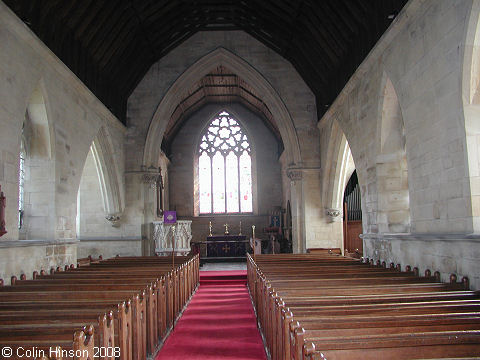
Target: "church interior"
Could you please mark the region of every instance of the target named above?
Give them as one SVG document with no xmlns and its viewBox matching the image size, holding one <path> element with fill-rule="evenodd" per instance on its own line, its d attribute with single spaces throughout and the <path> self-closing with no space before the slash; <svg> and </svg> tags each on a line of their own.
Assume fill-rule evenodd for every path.
<svg viewBox="0 0 480 360">
<path fill-rule="evenodd" d="M 59 346 L 67 351 L 63 356 L 51 353 L 43 359 L 218 359 L 339 359 L 376 358 L 473 358 L 480 355 L 480 95 L 480 0 L 207 0 L 115 1 L 103 0 L 0 0 L 0 347 L 4 358 L 4 348 L 34 347 L 16 358 L 42 359 L 44 347 Z M 196 324 L 211 305 L 210 299 L 221 299 L 212 323 Z M 413 319 L 371 319 L 387 310 Z M 224 335 L 245 340 L 227 349 L 222 339 Z M 232 321 L 232 311 L 241 323 L 226 329 L 219 325 Z M 193 336 L 191 332 L 215 334 L 215 339 Z M 107 352 L 91 356 L 94 344 Z M 68 352 L 85 350 L 90 354 L 84 358 Z M 218 347 L 206 355 L 205 341 Z M 359 307 L 340 315 L 348 304 Z"/>
</svg>

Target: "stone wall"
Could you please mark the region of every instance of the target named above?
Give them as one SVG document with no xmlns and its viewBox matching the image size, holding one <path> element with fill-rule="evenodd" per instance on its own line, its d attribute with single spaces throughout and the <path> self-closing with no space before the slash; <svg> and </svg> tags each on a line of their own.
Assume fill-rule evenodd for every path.
<svg viewBox="0 0 480 360">
<path fill-rule="evenodd" d="M 0 242 L 0 264 L 3 264 L 0 268 L 0 279 L 4 279 L 6 285 L 10 284 L 10 280 L 11 276 L 15 276 L 19 279 L 21 274 L 25 274 L 27 279 L 31 279 L 34 271 L 40 272 L 42 270 L 49 272 L 52 267 L 56 269 L 59 265 L 63 269 L 65 265 L 69 266 L 73 263 L 76 267 L 77 255 L 77 241 L 61 241 L 53 242 L 24 240 L 22 241 L 4 241 Z"/>
<path fill-rule="evenodd" d="M 478 277 L 479 269 L 474 264 L 479 260 L 476 240 L 467 236 L 476 230 L 472 218 L 472 206 L 462 98 L 463 52 L 472 2 L 468 1 L 411 1 L 404 8 L 350 80 L 320 122 L 338 121 L 349 143 L 361 185 L 365 255 L 371 258 L 396 262 L 421 268 L 429 267 L 444 274 L 455 271 L 460 275 L 470 275 L 474 288 L 480 288 Z M 404 127 L 406 163 L 405 169 L 408 173 L 408 203 L 399 191 L 390 191 L 389 186 L 404 186 L 407 177 L 394 175 L 384 164 L 396 157 L 400 160 L 400 149 L 386 158 L 382 150 L 382 140 L 399 131 L 392 128 L 388 135 L 382 134 L 388 114 L 386 87 L 390 81 L 398 101 L 399 110 L 389 111 L 402 118 Z M 388 233 L 410 231 L 412 235 L 406 234 L 393 236 Z M 409 213 L 405 217 L 405 207 Z"/>
<path fill-rule="evenodd" d="M 456 274 L 459 282 L 464 275 L 469 278 L 472 289 L 480 290 L 480 237 L 449 234 L 412 234 L 408 235 L 402 234 L 373 235 L 364 235 L 364 252 L 374 259 L 380 259 L 388 264 L 392 263 L 401 265 L 403 271 L 408 264 L 412 267 L 418 267 L 422 277 L 426 269 L 430 269 L 432 273 L 440 270 L 442 281 L 448 282 L 451 274 Z"/>
<path fill-rule="evenodd" d="M 0 41 L 2 48 L 0 55 L 0 124 L 0 183 L 7 199 L 6 216 L 6 225 L 8 233 L 1 238 L 1 276 L 6 278 L 24 272 L 30 277 L 33 270 L 46 269 L 76 262 L 76 205 L 77 193 L 85 160 L 93 140 L 102 126 L 108 128 L 114 151 L 111 155 L 117 163 L 117 171 L 123 174 L 123 139 L 125 128 L 93 94 L 78 79 L 4 4 L 0 2 Z M 26 152 L 31 159 L 26 188 L 25 230 L 20 236 L 18 226 L 18 186 L 19 158 L 22 130 L 27 111 L 33 110 L 42 105 L 42 140 L 36 142 L 39 132 L 32 131 L 32 152 Z M 36 245 L 29 242 L 18 241 L 19 237 L 34 241 Z M 41 153 L 42 163 L 35 157 Z M 37 101 L 38 97 L 42 99 L 41 105 Z M 41 147 L 46 151 L 36 151 Z"/>
<path fill-rule="evenodd" d="M 124 256 L 141 256 L 143 253 L 143 244 L 142 239 L 134 238 L 92 238 L 90 239 L 83 239 L 78 242 L 77 253 L 78 258 L 83 258 L 92 255 L 92 257 L 97 258 L 101 255 L 105 259 L 117 256 L 117 255 Z"/>
</svg>

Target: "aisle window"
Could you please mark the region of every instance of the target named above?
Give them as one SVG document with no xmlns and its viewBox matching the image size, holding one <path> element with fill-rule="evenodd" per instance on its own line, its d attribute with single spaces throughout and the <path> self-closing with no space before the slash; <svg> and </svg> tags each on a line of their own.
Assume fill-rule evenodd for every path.
<svg viewBox="0 0 480 360">
<path fill-rule="evenodd" d="M 18 190 L 18 228 L 21 229 L 23 225 L 24 208 L 25 200 L 25 165 L 26 153 L 23 138 L 21 142 L 21 147 L 19 157 L 19 176 L 18 181 L 19 185 Z"/>
</svg>

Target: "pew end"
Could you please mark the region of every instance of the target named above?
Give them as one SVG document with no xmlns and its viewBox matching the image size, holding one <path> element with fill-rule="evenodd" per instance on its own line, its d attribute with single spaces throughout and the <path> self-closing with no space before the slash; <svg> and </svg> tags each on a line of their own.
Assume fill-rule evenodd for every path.
<svg viewBox="0 0 480 360">
<path fill-rule="evenodd" d="M 74 333 L 74 348 L 75 354 L 80 354 L 76 358 L 76 360 L 89 360 L 94 358 L 94 329 L 93 325 L 86 325 L 83 330 Z"/>
<path fill-rule="evenodd" d="M 301 358 L 311 360 L 314 353 L 315 353 L 316 347 L 315 349 L 315 344 L 312 342 L 308 341 L 303 344 L 302 353 L 303 357 Z M 322 359 L 324 358 L 322 353 Z"/>
</svg>

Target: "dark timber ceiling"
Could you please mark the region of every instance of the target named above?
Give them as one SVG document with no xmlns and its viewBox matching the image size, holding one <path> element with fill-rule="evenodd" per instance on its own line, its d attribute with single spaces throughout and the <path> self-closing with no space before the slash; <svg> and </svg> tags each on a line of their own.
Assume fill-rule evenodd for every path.
<svg viewBox="0 0 480 360">
<path fill-rule="evenodd" d="M 121 121 L 125 122 L 127 99 L 138 83 L 153 64 L 198 31 L 243 30 L 291 62 L 316 96 L 318 112 L 321 116 L 386 29 L 407 0 L 3 0 L 38 36 L 90 89 Z"/>
<path fill-rule="evenodd" d="M 221 65 L 202 78 L 189 89 L 186 89 L 184 99 L 178 104 L 171 117 L 168 123 L 164 133 L 162 145 L 162 149 L 168 157 L 171 152 L 171 145 L 176 135 L 190 116 L 201 108 L 206 104 L 211 103 L 223 104 L 240 103 L 258 116 L 277 141 L 278 147 L 278 157 L 283 152 L 284 146 L 277 124 L 266 104 L 262 100 L 260 95 L 256 93 L 255 89 L 233 72 Z"/>
</svg>

